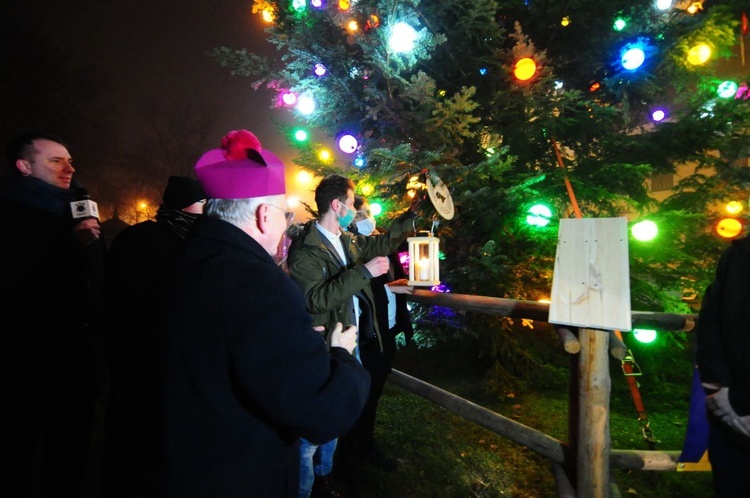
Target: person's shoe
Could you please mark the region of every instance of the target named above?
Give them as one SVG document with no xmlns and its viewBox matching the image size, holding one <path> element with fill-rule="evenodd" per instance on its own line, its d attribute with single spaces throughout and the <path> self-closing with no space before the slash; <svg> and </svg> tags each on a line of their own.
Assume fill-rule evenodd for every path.
<svg viewBox="0 0 750 498">
<path fill-rule="evenodd" d="M 335 487 L 330 475 L 320 476 L 316 475 L 311 493 L 310 498 L 340 498 L 344 495 Z"/>
</svg>

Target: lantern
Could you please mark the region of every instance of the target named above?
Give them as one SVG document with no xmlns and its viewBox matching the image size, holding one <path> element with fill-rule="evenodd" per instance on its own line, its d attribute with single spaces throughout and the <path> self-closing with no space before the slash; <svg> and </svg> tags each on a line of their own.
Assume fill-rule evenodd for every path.
<svg viewBox="0 0 750 498">
<path fill-rule="evenodd" d="M 429 234 L 426 236 L 419 236 L 407 238 L 409 253 L 409 280 L 408 285 L 413 286 L 432 286 L 440 284 L 439 275 L 439 239 Z"/>
</svg>

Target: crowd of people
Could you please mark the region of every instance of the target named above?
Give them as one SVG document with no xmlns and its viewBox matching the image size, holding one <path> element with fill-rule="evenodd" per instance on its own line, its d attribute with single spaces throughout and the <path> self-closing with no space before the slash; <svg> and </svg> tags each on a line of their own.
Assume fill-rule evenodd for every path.
<svg viewBox="0 0 750 498">
<path fill-rule="evenodd" d="M 287 211 L 284 164 L 248 130 L 235 130 L 224 136 L 220 148 L 207 151 L 195 164 L 195 177 L 169 176 L 156 217 L 126 228 L 106 242 L 96 209 L 75 177 L 72 156 L 63 140 L 45 133 L 23 133 L 7 145 L 8 168 L 0 184 L 0 203 L 11 238 L 3 247 L 2 300 L 23 327 L 10 338 L 4 378 L 13 408 L 5 439 L 11 455 L 7 485 L 21 496 L 84 496 L 83 483 L 89 469 L 97 403 L 104 398 L 104 444 L 97 497 L 156 497 L 341 496 L 340 486 L 318 480 L 330 473 L 337 439 L 363 425 L 362 464 L 374 450 L 373 433 L 375 410 L 396 346 L 388 320 L 388 301 L 374 295 L 387 287 L 401 293 L 412 292 L 404 279 L 382 280 L 394 272 L 388 256 L 410 235 L 419 206 L 413 202 L 387 234 L 356 233 L 353 181 L 337 174 L 323 178 L 316 191 L 318 218 L 297 227 L 284 269 L 274 259 L 292 218 Z M 322 463 L 313 453 L 319 448 L 331 448 Z"/>
<path fill-rule="evenodd" d="M 316 218 L 290 228 L 283 162 L 246 129 L 226 134 L 219 148 L 206 151 L 195 164 L 195 177 L 169 177 L 156 218 L 125 229 L 108 245 L 85 189 L 74 177 L 73 159 L 63 140 L 45 133 L 24 133 L 7 144 L 8 169 L 0 182 L 0 216 L 8 235 L 1 246 L 3 264 L 0 296 L 8 317 L 3 381 L 9 401 L 3 440 L 7 449 L 6 486 L 20 496 L 80 496 L 90 454 L 97 399 L 106 398 L 101 497 L 279 497 L 342 496 L 341 481 L 330 478 L 335 467 L 348 478 L 346 492 L 356 496 L 356 465 L 376 465 L 390 472 L 397 464 L 378 449 L 374 438 L 377 407 L 396 352 L 395 334 L 411 339 L 412 329 L 404 297 L 412 291 L 397 255 L 421 209 L 418 195 L 386 231 L 377 227 L 367 199 L 355 195 L 355 182 L 342 175 L 326 175 L 315 188 Z M 721 259 L 699 317 L 697 360 L 706 392 L 710 425 L 709 453 L 719 497 L 744 489 L 744 470 L 750 468 L 749 324 L 750 238 L 737 240 Z M 291 240 L 284 269 L 275 260 L 283 234 Z M 105 351 L 105 367 L 96 362 L 99 346 Z"/>
</svg>

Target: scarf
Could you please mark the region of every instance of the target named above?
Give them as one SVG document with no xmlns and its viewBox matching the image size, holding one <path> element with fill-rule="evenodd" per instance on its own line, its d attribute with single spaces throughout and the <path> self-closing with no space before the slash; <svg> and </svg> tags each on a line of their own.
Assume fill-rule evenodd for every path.
<svg viewBox="0 0 750 498">
<path fill-rule="evenodd" d="M 71 210 L 70 203 L 75 201 L 77 188 L 80 188 L 80 183 L 71 184 L 71 188 L 64 189 L 48 183 L 32 176 L 10 175 L 0 184 L 0 198 L 21 205 L 44 211 L 52 214 L 58 218 L 71 217 Z"/>
<path fill-rule="evenodd" d="M 156 215 L 156 221 L 165 226 L 176 235 L 182 239 L 185 239 L 187 235 L 201 215 L 197 214 L 187 213 L 183 211 L 170 208 L 161 203 Z"/>
</svg>

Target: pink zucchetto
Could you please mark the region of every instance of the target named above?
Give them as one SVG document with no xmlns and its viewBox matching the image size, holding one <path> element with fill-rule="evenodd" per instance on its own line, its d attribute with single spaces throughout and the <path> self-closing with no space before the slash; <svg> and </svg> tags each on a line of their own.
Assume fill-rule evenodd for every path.
<svg viewBox="0 0 750 498">
<path fill-rule="evenodd" d="M 229 132 L 221 141 L 221 149 L 214 149 L 204 153 L 195 165 L 195 173 L 209 199 L 240 199 L 285 194 L 284 164 L 276 155 L 267 150 L 263 150 L 257 137 L 249 131 L 243 129 Z"/>
</svg>

